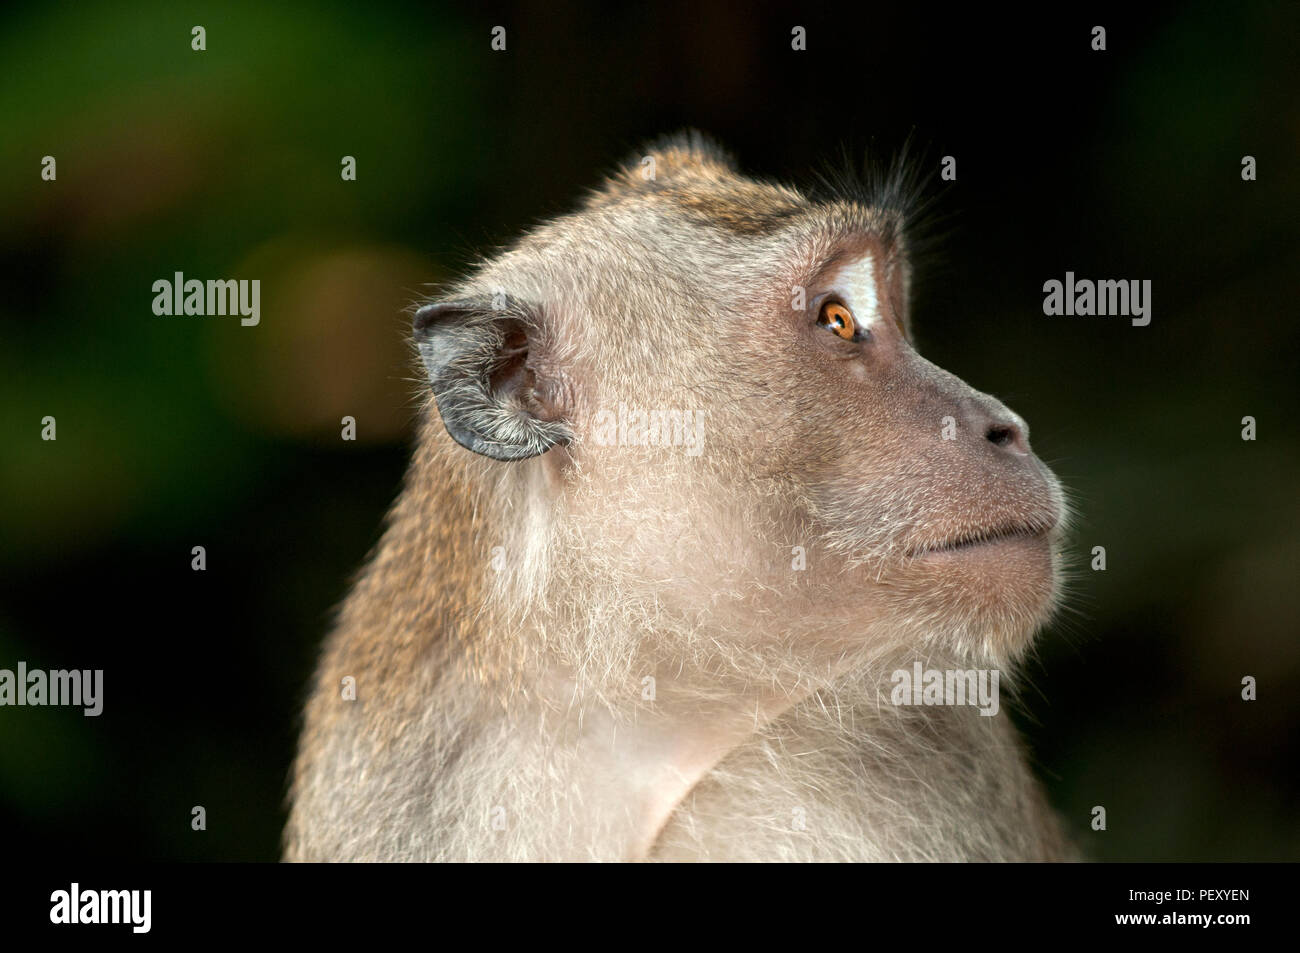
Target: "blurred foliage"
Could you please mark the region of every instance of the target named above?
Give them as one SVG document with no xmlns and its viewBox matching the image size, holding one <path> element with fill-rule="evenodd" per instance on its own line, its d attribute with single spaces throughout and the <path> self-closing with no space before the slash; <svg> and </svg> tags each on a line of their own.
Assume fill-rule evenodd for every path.
<svg viewBox="0 0 1300 953">
<path fill-rule="evenodd" d="M 0 16 L 0 277 L 0 433 L 0 666 L 105 668 L 106 713 L 96 720 L 58 709 L 0 710 L 0 829 L 23 843 L 88 857 L 274 859 L 300 701 L 319 641 L 399 482 L 414 399 L 402 309 L 481 250 L 560 210 L 642 139 L 689 124 L 714 133 L 758 173 L 802 178 L 843 145 L 886 154 L 913 131 L 931 156 L 957 155 L 960 178 L 939 193 L 944 239 L 921 267 L 915 313 L 927 356 L 1008 402 L 1033 423 L 1035 445 L 1075 493 L 1072 605 L 1042 641 L 1021 719 L 1053 798 L 1089 855 L 1102 860 L 1300 858 L 1300 635 L 1296 277 L 1300 263 L 1300 113 L 1295 5 L 1159 5 L 1138 13 L 934 14 L 925 9 L 670 3 L 629 7 L 566 1 L 487 8 L 413 5 L 9 5 Z M 1044 318 L 1041 285 L 1064 274 L 1152 279 L 1155 317 L 1147 329 L 1113 318 Z M 236 318 L 154 317 L 151 283 L 174 274 L 262 279 L 262 324 L 241 329 Z M 1108 52 L 1088 51 L 1092 22 L 1108 25 Z M 788 49 L 791 23 L 808 27 L 809 52 Z M 1244 674 L 1260 679 L 1259 702 L 1238 700 Z M 357 416 L 358 442 L 337 439 L 342 414 Z M 1107 806 L 1109 831 L 1087 830 L 1092 805 Z M 489 29 L 508 26 L 508 52 L 489 51 Z M 191 545 L 208 549 L 209 572 L 189 571 Z M 1108 572 L 1088 571 L 1091 546 L 1107 547 Z M 1242 155 L 1258 157 L 1259 182 L 1240 181 Z M 208 808 L 209 831 L 189 831 L 193 804 Z M 1238 439 L 1245 414 L 1259 418 L 1257 442 Z M 58 418 L 58 441 L 38 439 L 43 416 Z M 342 156 L 357 157 L 357 182 L 340 181 Z M 57 182 L 40 180 L 43 155 L 58 159 Z M 207 51 L 190 50 L 192 25 L 207 28 Z"/>
</svg>

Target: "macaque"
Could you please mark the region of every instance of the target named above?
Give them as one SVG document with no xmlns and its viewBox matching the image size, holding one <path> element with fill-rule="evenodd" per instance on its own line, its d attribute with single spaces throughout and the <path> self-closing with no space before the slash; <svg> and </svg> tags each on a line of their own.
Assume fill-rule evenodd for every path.
<svg viewBox="0 0 1300 953">
<path fill-rule="evenodd" d="M 726 153 L 696 132 L 657 141 L 598 186 L 574 212 L 545 222 L 414 312 L 414 339 L 425 397 L 410 469 L 380 541 L 342 608 L 319 665 L 292 778 L 285 858 L 294 861 L 976 861 L 1069 859 L 1072 854 L 1006 713 L 987 692 L 1014 688 L 1017 664 L 1058 603 L 1065 504 L 1059 482 L 1029 448 L 1027 424 L 1001 403 L 922 358 L 912 342 L 907 169 L 815 194 L 743 176 Z"/>
</svg>

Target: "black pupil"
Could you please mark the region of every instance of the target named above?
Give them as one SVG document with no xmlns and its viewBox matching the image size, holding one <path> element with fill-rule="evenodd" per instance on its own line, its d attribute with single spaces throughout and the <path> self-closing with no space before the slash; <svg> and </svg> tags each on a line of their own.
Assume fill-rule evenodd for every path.
<svg viewBox="0 0 1300 953">
<path fill-rule="evenodd" d="M 836 307 L 828 307 L 823 310 L 821 319 L 825 326 L 844 336 L 841 332 L 847 330 L 849 326 L 847 317 L 844 311 Z"/>
</svg>

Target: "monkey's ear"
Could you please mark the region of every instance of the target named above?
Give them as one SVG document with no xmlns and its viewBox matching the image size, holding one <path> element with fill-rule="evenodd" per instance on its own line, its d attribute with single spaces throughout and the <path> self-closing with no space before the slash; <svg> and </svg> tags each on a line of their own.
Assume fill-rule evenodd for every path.
<svg viewBox="0 0 1300 953">
<path fill-rule="evenodd" d="M 465 448 L 497 460 L 512 461 L 540 455 L 556 445 L 569 442 L 568 427 L 538 400 L 536 372 L 529 362 L 530 350 L 537 338 L 536 311 L 507 296 L 500 294 L 490 297 L 431 303 L 419 308 L 413 319 L 414 336 L 443 422 L 452 439 Z"/>
</svg>

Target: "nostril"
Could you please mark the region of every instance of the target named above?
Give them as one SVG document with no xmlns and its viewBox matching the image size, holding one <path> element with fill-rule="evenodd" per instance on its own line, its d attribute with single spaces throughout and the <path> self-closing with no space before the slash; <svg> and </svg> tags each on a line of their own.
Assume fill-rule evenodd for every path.
<svg viewBox="0 0 1300 953">
<path fill-rule="evenodd" d="M 1023 443 L 1019 429 L 1012 425 L 999 425 L 991 425 L 986 434 L 986 439 L 995 445 L 1001 448 L 1016 450 L 1023 452 Z"/>
<path fill-rule="evenodd" d="M 998 446 L 1005 446 L 1015 438 L 1010 427 L 994 426 L 987 431 L 986 438 Z"/>
</svg>

